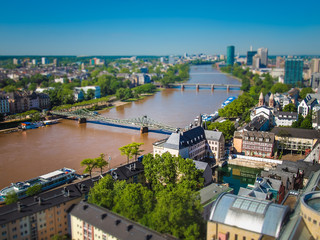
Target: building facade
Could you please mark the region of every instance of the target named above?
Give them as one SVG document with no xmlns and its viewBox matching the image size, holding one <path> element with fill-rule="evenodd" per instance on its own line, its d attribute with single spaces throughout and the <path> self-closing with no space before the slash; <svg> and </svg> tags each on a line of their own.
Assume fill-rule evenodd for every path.
<svg viewBox="0 0 320 240">
<path fill-rule="evenodd" d="M 206 151 L 207 157 L 216 159 L 217 160 L 224 158 L 225 152 L 225 147 L 224 149 L 225 144 L 225 140 L 223 135 L 222 132 L 215 131 L 205 130 L 205 134 L 207 142 L 206 145 Z"/>
<path fill-rule="evenodd" d="M 316 130 L 307 129 L 291 128 L 285 127 L 287 128 L 278 127 L 274 127 L 271 132 L 275 134 L 275 140 L 277 141 L 277 145 L 278 149 L 283 149 L 283 150 L 299 152 L 304 153 L 307 149 L 311 150 L 316 143 L 320 136 L 319 132 Z"/>
<path fill-rule="evenodd" d="M 275 125 L 278 126 L 285 126 L 287 127 L 292 126 L 293 122 L 294 122 L 298 120 L 298 113 L 296 112 L 284 112 L 278 111 L 274 113 L 275 119 Z"/>
<path fill-rule="evenodd" d="M 228 46 L 227 49 L 227 60 L 226 64 L 230 66 L 233 66 L 234 65 L 234 61 L 235 47 L 233 46 Z"/>
<path fill-rule="evenodd" d="M 257 51 L 257 53 L 259 56 L 261 60 L 260 65 L 261 68 L 266 68 L 268 65 L 268 49 L 266 48 L 259 48 Z"/>
<path fill-rule="evenodd" d="M 22 199 L 20 202 L 4 206 L 0 208 L 0 240 L 9 240 L 13 239 L 30 240 L 50 240 L 55 235 L 64 235 L 70 233 L 70 226 L 68 220 L 68 209 L 73 205 L 79 203 L 84 193 L 89 191 L 89 188 L 83 189 L 83 193 L 75 184 L 69 186 L 42 193 L 37 196 L 33 196 Z"/>
<path fill-rule="evenodd" d="M 175 156 L 180 156 L 184 158 L 190 158 L 194 160 L 201 160 L 207 157 L 209 158 L 213 158 L 218 161 L 224 157 L 224 137 L 221 132 L 205 130 L 199 126 L 183 132 L 172 133 L 169 138 L 158 141 L 153 144 L 153 153 L 154 157 L 157 154 L 161 155 L 166 152 L 168 152 Z"/>
<path fill-rule="evenodd" d="M 9 102 L 8 100 L 9 96 L 3 92 L 0 92 L 0 112 L 1 114 L 5 114 L 10 113 L 10 107 Z"/>
<path fill-rule="evenodd" d="M 203 160 L 206 156 L 206 142 L 205 133 L 202 127 L 195 127 L 183 132 L 179 131 L 175 133 L 172 133 L 168 139 L 161 140 L 153 143 L 153 153 L 154 157 L 157 154 L 161 155 L 166 152 L 168 152 L 172 155 L 176 156 L 180 156 L 184 158 L 189 158 L 195 160 Z"/>
<path fill-rule="evenodd" d="M 297 84 L 302 83 L 303 77 L 303 60 L 301 59 L 286 59 L 285 64 L 285 72 L 284 83 L 287 84 L 291 84 L 292 86 L 296 86 Z"/>
<path fill-rule="evenodd" d="M 243 154 L 247 156 L 254 156 L 266 158 L 270 158 L 274 155 L 273 154 L 275 139 L 275 135 L 272 133 L 266 132 L 250 131 L 246 131 L 240 132 L 236 131 L 234 134 L 234 138 L 233 143 L 234 153 L 239 154 Z"/>
<path fill-rule="evenodd" d="M 248 51 L 247 54 L 247 66 L 252 66 L 253 60 L 253 56 L 258 52 L 256 51 Z"/>
<path fill-rule="evenodd" d="M 7 96 L 9 104 L 10 112 L 11 113 L 19 113 L 27 111 L 34 109 L 46 109 L 50 108 L 51 104 L 50 103 L 50 99 L 48 95 L 44 93 L 31 92 L 27 91 L 14 91 L 16 92 L 8 93 Z"/>
<path fill-rule="evenodd" d="M 163 235 L 126 218 L 106 209 L 84 202 L 80 202 L 78 205 L 73 208 L 70 212 L 71 232 L 71 236 L 73 240 L 83 240 L 81 239 L 90 240 L 98 239 L 103 240 L 120 240 L 129 239 L 134 240 L 138 239 L 155 240 L 163 240 L 165 239 L 170 240 L 177 239 L 167 235 Z"/>
</svg>

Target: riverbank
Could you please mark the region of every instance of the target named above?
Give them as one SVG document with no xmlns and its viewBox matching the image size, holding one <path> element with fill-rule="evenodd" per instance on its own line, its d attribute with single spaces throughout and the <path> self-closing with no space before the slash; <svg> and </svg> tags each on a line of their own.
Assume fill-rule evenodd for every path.
<svg viewBox="0 0 320 240">
<path fill-rule="evenodd" d="M 237 80 L 242 83 L 242 79 L 239 78 L 235 76 L 230 73 L 228 73 L 224 72 L 219 69 L 217 69 L 218 71 L 228 76 L 229 77 L 230 77 Z"/>
</svg>

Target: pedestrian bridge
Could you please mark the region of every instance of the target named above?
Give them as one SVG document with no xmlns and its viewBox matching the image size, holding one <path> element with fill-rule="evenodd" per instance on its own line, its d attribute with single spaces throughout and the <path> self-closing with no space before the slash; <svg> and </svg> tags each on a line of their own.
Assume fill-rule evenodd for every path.
<svg viewBox="0 0 320 240">
<path fill-rule="evenodd" d="M 157 122 L 147 116 L 143 116 L 130 119 L 117 119 L 105 117 L 93 112 L 86 109 L 79 109 L 74 111 L 51 111 L 51 114 L 70 118 L 77 119 L 79 123 L 84 123 L 89 122 L 91 123 L 107 125 L 119 127 L 135 129 L 140 129 L 141 133 L 145 133 L 151 130 L 151 131 L 161 133 L 169 134 L 176 131 L 177 128 Z"/>
</svg>

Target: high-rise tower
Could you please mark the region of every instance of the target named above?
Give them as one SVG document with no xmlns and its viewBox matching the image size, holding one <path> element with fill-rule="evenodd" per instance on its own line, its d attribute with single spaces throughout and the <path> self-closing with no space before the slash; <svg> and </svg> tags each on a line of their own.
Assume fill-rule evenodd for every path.
<svg viewBox="0 0 320 240">
<path fill-rule="evenodd" d="M 233 66 L 234 64 L 234 59 L 235 47 L 233 46 L 228 46 L 227 49 L 227 65 L 229 65 Z"/>
</svg>

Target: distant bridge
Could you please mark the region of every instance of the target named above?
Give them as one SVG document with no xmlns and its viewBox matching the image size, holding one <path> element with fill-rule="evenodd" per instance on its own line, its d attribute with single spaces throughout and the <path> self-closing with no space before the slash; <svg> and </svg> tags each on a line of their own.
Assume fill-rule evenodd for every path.
<svg viewBox="0 0 320 240">
<path fill-rule="evenodd" d="M 51 111 L 51 114 L 61 116 L 78 119 L 78 123 L 84 123 L 88 122 L 92 123 L 109 125 L 114 126 L 135 129 L 140 129 L 140 133 L 145 133 L 151 130 L 156 130 L 156 132 L 166 133 L 170 133 L 174 132 L 178 129 L 158 122 L 146 116 L 139 117 L 131 119 L 120 119 L 108 118 L 95 113 L 86 109 L 80 109 L 73 111 Z"/>
<path fill-rule="evenodd" d="M 231 89 L 239 89 L 241 88 L 241 84 L 221 84 L 215 83 L 211 84 L 207 83 L 172 83 L 167 85 L 169 86 L 167 87 L 180 87 L 181 90 L 184 90 L 184 88 L 190 86 L 188 87 L 193 86 L 197 89 L 195 90 L 199 90 L 201 86 L 202 87 L 211 88 L 211 90 L 213 90 L 218 87 L 220 88 L 224 88 L 228 91 Z M 154 85 L 158 87 L 163 86 L 159 83 L 154 83 Z"/>
</svg>

